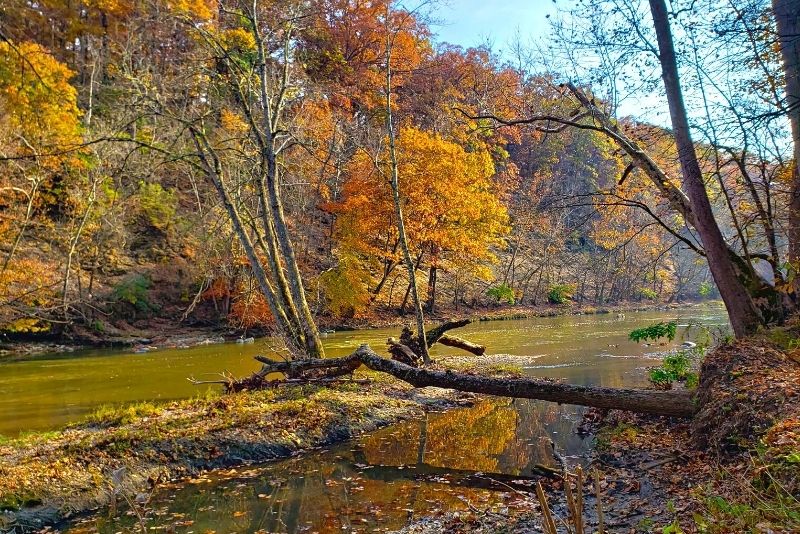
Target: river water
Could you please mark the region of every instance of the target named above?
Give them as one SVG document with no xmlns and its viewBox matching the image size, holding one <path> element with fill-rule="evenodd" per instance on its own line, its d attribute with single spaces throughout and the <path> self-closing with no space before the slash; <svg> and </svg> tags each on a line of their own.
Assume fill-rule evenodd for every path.
<svg viewBox="0 0 800 534">
<path fill-rule="evenodd" d="M 152 527 L 181 532 L 366 532 L 398 529 L 414 518 L 441 511 L 493 504 L 504 507 L 520 495 L 510 488 L 526 484 L 538 465 L 554 465 L 550 440 L 575 461 L 585 456 L 593 443 L 574 433 L 584 408 L 527 400 L 492 399 L 416 421 L 397 424 L 343 445 L 270 464 L 209 473 L 189 482 L 161 488 L 151 497 Z M 251 345 L 224 344 L 135 354 L 118 351 L 89 351 L 0 364 L 0 433 L 12 436 L 25 431 L 55 428 L 80 418 L 102 405 L 181 398 L 204 393 L 185 378 L 208 378 L 223 370 L 242 376 L 258 368 L 251 356 L 269 351 L 265 340 Z M 678 338 L 669 346 L 647 346 L 627 340 L 630 330 L 660 321 L 678 320 L 679 324 L 700 325 L 723 331 L 728 322 L 723 308 L 712 306 L 615 314 L 569 316 L 475 323 L 459 331 L 459 335 L 488 346 L 487 353 L 526 356 L 525 375 L 561 378 L 571 383 L 619 387 L 646 385 L 646 368 L 657 363 L 658 353 L 699 335 L 701 328 L 680 328 Z M 327 355 L 344 356 L 365 341 L 379 349 L 395 329 L 335 333 L 324 339 Z M 117 532 L 134 527 L 135 517 L 111 518 L 101 514 L 71 526 L 70 532 Z M 458 353 L 457 349 L 435 346 L 432 357 Z"/>
</svg>

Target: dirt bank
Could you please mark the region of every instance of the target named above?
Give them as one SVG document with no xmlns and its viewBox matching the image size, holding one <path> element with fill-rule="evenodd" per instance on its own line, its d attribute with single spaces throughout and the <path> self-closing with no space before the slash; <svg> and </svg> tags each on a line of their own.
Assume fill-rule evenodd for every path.
<svg viewBox="0 0 800 534">
<path fill-rule="evenodd" d="M 194 475 L 203 470 L 272 460 L 298 454 L 306 449 L 328 445 L 431 410 L 472 402 L 473 396 L 438 389 L 414 390 L 405 384 L 371 373 L 359 372 L 356 378 L 371 380 L 369 384 L 344 382 L 329 388 L 305 385 L 175 402 L 161 406 L 141 404 L 119 409 L 100 411 L 85 422 L 60 431 L 34 435 L 0 444 L 0 530 L 34 531 L 74 515 L 109 503 L 115 491 L 122 490 L 133 496 L 163 481 Z"/>
</svg>

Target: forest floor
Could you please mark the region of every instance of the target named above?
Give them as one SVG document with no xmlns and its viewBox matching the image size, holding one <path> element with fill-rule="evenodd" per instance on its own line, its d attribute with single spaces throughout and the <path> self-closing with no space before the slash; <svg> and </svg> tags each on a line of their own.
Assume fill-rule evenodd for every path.
<svg viewBox="0 0 800 534">
<path fill-rule="evenodd" d="M 589 482 L 585 483 L 584 514 L 592 533 L 598 528 L 596 491 L 589 474 L 598 471 L 604 523 L 607 532 L 659 532 L 670 534 L 685 532 L 736 533 L 751 532 L 776 533 L 800 533 L 800 348 L 797 343 L 800 329 L 788 335 L 779 330 L 762 339 L 746 340 L 717 348 L 706 359 L 698 392 L 702 408 L 692 421 L 612 411 L 590 410 L 581 428 L 594 434 L 597 446 L 585 466 Z M 404 529 L 404 534 L 460 533 L 481 534 L 546 532 L 541 508 L 535 494 L 521 495 L 514 506 L 445 514 L 420 520 Z M 561 533 L 570 522 L 563 487 L 549 492 L 549 504 Z"/>
<path fill-rule="evenodd" d="M 151 318 L 134 321 L 118 320 L 105 322 L 101 330 L 77 325 L 68 333 L 58 337 L 5 339 L 0 335 L 0 360 L 20 359 L 33 355 L 45 353 L 67 352 L 94 347 L 111 347 L 156 346 L 160 348 L 172 348 L 233 341 L 243 335 L 252 336 L 268 335 L 269 331 L 263 328 L 246 330 L 226 326 L 212 327 L 208 325 L 195 326 L 164 318 Z M 627 302 L 599 306 L 571 304 L 560 305 L 516 306 L 500 305 L 454 309 L 443 308 L 435 314 L 425 316 L 430 324 L 446 320 L 468 318 L 474 321 L 493 321 L 569 315 L 586 315 L 616 313 L 713 305 L 716 301 L 704 301 L 697 303 L 684 302 L 678 303 Z M 318 321 L 320 330 L 357 330 L 398 327 L 411 322 L 414 318 L 409 315 L 401 316 L 394 310 L 380 309 L 366 317 L 343 320 L 328 316 L 319 316 Z"/>
</svg>

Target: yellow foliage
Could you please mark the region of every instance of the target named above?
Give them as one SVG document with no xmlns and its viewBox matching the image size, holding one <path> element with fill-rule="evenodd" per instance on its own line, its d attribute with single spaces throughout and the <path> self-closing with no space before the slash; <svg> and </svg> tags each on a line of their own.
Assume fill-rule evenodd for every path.
<svg viewBox="0 0 800 534">
<path fill-rule="evenodd" d="M 14 155 L 54 154 L 38 159 L 44 167 L 56 168 L 64 163 L 78 164 L 72 152 L 81 144 L 80 112 L 77 106 L 77 92 L 69 82 L 74 75 L 72 71 L 51 56 L 49 52 L 36 43 L 26 42 L 18 43 L 0 42 L 0 108 L 5 116 L 7 133 L 14 132 L 15 137 L 7 139 L 0 138 L 0 143 L 11 145 L 10 149 Z"/>
<path fill-rule="evenodd" d="M 323 289 L 330 310 L 335 317 L 352 317 L 360 315 L 368 307 L 370 300 L 368 286 L 370 279 L 369 272 L 356 256 L 345 255 L 340 261 L 337 267 L 323 273 L 320 277 L 320 283 Z"/>
<path fill-rule="evenodd" d="M 467 151 L 459 145 L 436 136 L 413 128 L 403 128 L 397 139 L 400 189 L 407 231 L 411 247 L 417 254 L 424 253 L 431 264 L 441 267 L 443 262 L 464 264 L 495 260 L 491 247 L 503 245 L 503 237 L 508 231 L 508 213 L 499 199 L 497 188 L 493 182 L 495 171 L 491 155 L 485 150 Z M 343 201 L 331 208 L 340 215 L 337 221 L 337 238 L 344 249 L 374 257 L 387 258 L 398 257 L 396 225 L 391 190 L 386 178 L 390 172 L 385 161 L 380 164 L 380 172 L 376 171 L 373 161 L 367 154 L 359 153 L 350 164 L 348 180 L 343 187 Z"/>
<path fill-rule="evenodd" d="M 26 314 L 26 310 L 31 310 L 52 306 L 57 298 L 56 288 L 58 280 L 57 265 L 29 258 L 14 258 L 4 270 L 0 271 L 0 319 L 0 330 L 15 332 L 42 332 L 48 329 L 47 325 Z"/>
<path fill-rule="evenodd" d="M 215 0 L 167 0 L 167 7 L 175 13 L 189 17 L 195 20 L 206 21 L 211 20 L 214 16 L 218 9 L 218 2 Z"/>
<path fill-rule="evenodd" d="M 225 131 L 230 134 L 242 134 L 248 131 L 249 127 L 243 118 L 238 114 L 225 108 L 220 111 L 220 124 Z"/>
</svg>

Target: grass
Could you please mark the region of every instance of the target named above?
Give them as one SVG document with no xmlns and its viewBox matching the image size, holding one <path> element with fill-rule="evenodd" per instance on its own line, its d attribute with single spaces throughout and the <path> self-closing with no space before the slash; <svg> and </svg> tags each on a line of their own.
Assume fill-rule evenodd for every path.
<svg viewBox="0 0 800 534">
<path fill-rule="evenodd" d="M 53 506 L 63 513 L 98 507 L 109 501 L 110 473 L 124 466 L 129 476 L 126 487 L 145 487 L 148 479 L 157 481 L 190 475 L 200 470 L 250 461 L 262 461 L 286 456 L 301 449 L 320 446 L 423 413 L 421 406 L 408 395 L 411 387 L 386 375 L 359 371 L 357 377 L 373 379 L 370 384 L 341 383 L 330 387 L 311 385 L 278 387 L 273 389 L 224 395 L 213 395 L 159 404 L 146 402 L 125 406 L 106 406 L 99 408 L 83 421 L 58 431 L 35 433 L 0 442 L 0 508 L 13 511 L 39 504 Z M 425 394 L 445 401 L 456 397 L 453 393 L 438 391 Z M 9 527 L 9 517 L 0 515 L 0 532 Z"/>
</svg>

